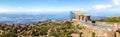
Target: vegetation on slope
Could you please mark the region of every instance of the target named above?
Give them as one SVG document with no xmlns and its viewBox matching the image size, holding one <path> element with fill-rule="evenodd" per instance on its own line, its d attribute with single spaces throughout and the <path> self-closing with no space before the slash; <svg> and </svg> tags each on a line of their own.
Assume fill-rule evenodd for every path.
<svg viewBox="0 0 120 37">
<path fill-rule="evenodd" d="M 95 21 L 107 22 L 120 22 L 120 17 L 113 17 L 104 19 L 98 20 Z"/>
<path fill-rule="evenodd" d="M 74 22 L 66 21 L 64 23 L 60 22 L 62 23 L 47 22 L 46 23 L 44 22 L 40 22 L 35 24 L 29 25 L 4 25 L 6 24 L 2 25 L 1 23 L 0 28 L 1 31 L 0 36 L 7 37 L 7 36 L 16 37 L 20 36 L 21 37 L 23 36 L 26 37 L 32 36 L 39 37 L 43 36 L 47 37 L 45 36 L 49 37 L 53 36 L 58 37 L 71 37 L 71 34 L 75 32 L 77 33 L 81 33 L 75 30 L 81 30 L 81 28 L 77 26 L 73 26 L 74 24 Z"/>
</svg>

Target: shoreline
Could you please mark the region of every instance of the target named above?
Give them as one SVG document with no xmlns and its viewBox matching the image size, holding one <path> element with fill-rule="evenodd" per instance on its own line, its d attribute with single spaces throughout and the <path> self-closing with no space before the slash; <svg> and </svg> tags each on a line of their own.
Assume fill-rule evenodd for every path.
<svg viewBox="0 0 120 37">
<path fill-rule="evenodd" d="M 60 20 L 41 20 L 33 22 L 32 21 L 28 23 L 10 23 L 6 22 L 4 23 L 0 23 L 1 24 L 14 25 L 12 24 L 17 25 L 28 25 L 38 23 L 43 23 L 48 22 L 52 22 L 56 23 L 62 21 L 70 21 L 70 19 L 64 19 Z"/>
</svg>

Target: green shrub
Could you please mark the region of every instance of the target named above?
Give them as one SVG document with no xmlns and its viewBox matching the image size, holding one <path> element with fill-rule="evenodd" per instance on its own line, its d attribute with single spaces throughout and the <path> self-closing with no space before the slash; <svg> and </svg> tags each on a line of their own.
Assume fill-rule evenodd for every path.
<svg viewBox="0 0 120 37">
<path fill-rule="evenodd" d="M 6 37 L 18 37 L 18 35 L 16 33 L 12 32 L 8 32 L 3 35 Z"/>
<path fill-rule="evenodd" d="M 95 33 L 93 32 L 92 31 L 91 37 L 95 37 Z"/>
</svg>

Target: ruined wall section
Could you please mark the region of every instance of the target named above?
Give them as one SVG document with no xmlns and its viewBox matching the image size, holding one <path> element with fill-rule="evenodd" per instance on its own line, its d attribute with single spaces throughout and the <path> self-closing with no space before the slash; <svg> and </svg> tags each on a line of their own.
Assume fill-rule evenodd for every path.
<svg viewBox="0 0 120 37">
<path fill-rule="evenodd" d="M 120 37 L 120 33 L 119 28 L 117 25 L 114 25 L 110 28 L 104 27 L 106 28 L 102 28 L 90 25 L 87 25 L 83 23 L 78 22 L 79 26 L 80 27 L 85 28 L 85 31 L 87 32 L 83 32 L 83 36 L 86 37 L 91 37 L 93 32 L 94 34 L 95 32 L 95 37 Z M 84 36 L 87 35 L 89 36 Z"/>
</svg>

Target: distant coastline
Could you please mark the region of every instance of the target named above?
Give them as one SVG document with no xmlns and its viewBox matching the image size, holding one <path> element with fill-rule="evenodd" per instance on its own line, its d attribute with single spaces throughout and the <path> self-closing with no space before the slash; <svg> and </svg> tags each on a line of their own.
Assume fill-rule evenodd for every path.
<svg viewBox="0 0 120 37">
<path fill-rule="evenodd" d="M 7 23 L 10 24 L 8 23 L 12 24 L 10 23 L 23 24 L 30 24 L 38 21 L 49 20 L 60 20 L 69 19 L 69 13 L 62 13 L 56 14 L 58 13 L 54 14 L 48 14 L 50 13 L 46 14 L 39 14 L 33 15 L 35 14 L 31 15 L 33 14 L 1 14 L 0 17 L 0 23 Z"/>
<path fill-rule="evenodd" d="M 43 12 L 44 13 L 40 13 L 36 14 L 38 13 L 34 14 L 23 14 L 25 13 L 21 14 L 17 13 L 11 14 L 13 13 L 9 14 L 10 13 L 6 14 L 0 14 L 0 23 L 14 24 L 31 24 L 38 21 L 49 20 L 59 20 L 70 19 L 70 12 L 56 12 L 55 14 L 55 11 L 52 15 L 52 13 L 46 13 L 46 14 Z M 96 16 L 92 15 L 91 18 L 93 20 L 98 20 L 107 18 L 109 17 L 101 16 Z"/>
</svg>

